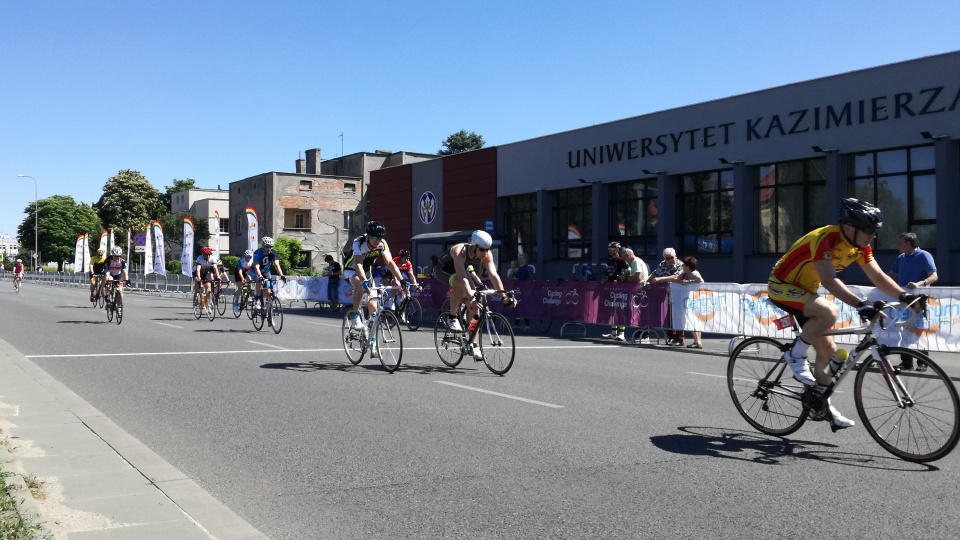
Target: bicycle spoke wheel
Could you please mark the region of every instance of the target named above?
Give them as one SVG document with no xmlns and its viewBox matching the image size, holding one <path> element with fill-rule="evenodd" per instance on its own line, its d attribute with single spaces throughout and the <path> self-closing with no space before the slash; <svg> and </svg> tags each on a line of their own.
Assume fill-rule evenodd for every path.
<svg viewBox="0 0 960 540">
<path fill-rule="evenodd" d="M 271 298 L 270 307 L 268 311 L 268 322 L 276 335 L 281 332 L 283 324 L 283 310 L 281 301 L 275 296 Z"/>
<path fill-rule="evenodd" d="M 960 402 L 956 388 L 944 371 L 927 356 L 914 350 L 896 347 L 883 348 L 887 362 L 881 363 L 872 358 L 862 364 L 855 380 L 854 396 L 859 414 L 868 432 L 884 449 L 905 460 L 916 462 L 934 461 L 947 455 L 957 444 L 960 433 Z M 915 366 L 924 363 L 928 366 L 925 372 L 906 371 L 893 375 L 890 361 L 899 356 L 909 357 Z M 897 399 L 897 394 L 903 401 L 902 406 Z"/>
<path fill-rule="evenodd" d="M 404 313 L 405 322 L 409 330 L 414 331 L 418 330 L 422 323 L 422 308 L 418 299 L 411 297 L 405 305 L 403 315 Z"/>
<path fill-rule="evenodd" d="M 222 317 L 226 313 L 227 301 L 227 292 L 222 290 L 217 293 L 216 298 L 216 303 L 217 307 L 218 315 Z"/>
<path fill-rule="evenodd" d="M 362 330 L 357 330 L 351 329 L 352 316 L 354 312 L 347 310 L 342 319 L 342 339 L 344 350 L 350 362 L 355 365 L 359 364 L 366 352 L 367 348 L 366 337 Z"/>
<path fill-rule="evenodd" d="M 435 326 L 434 333 L 435 348 L 442 362 L 449 367 L 456 367 L 460 362 L 464 355 L 464 351 L 461 345 L 461 336 L 462 332 L 454 332 L 449 330 L 450 316 L 448 311 L 443 311 L 438 318 Z"/>
<path fill-rule="evenodd" d="M 233 296 L 233 316 L 238 319 L 243 310 L 245 303 L 245 299 L 242 290 L 238 289 Z"/>
<path fill-rule="evenodd" d="M 399 321 L 393 311 L 386 310 L 380 313 L 376 334 L 376 340 L 372 354 L 379 357 L 381 363 L 386 371 L 392 373 L 399 367 L 402 359 L 403 350 L 402 335 Z"/>
<path fill-rule="evenodd" d="M 196 319 L 200 319 L 203 315 L 201 310 L 200 299 L 200 292 L 195 292 L 193 296 L 193 312 Z"/>
<path fill-rule="evenodd" d="M 728 363 L 727 374 L 728 387 L 736 408 L 747 422 L 758 430 L 766 434 L 783 436 L 797 431 L 807 419 L 807 410 L 800 398 L 804 390 L 803 384 L 793 378 L 791 369 L 782 360 L 784 345 L 772 338 L 757 337 L 744 340 L 734 350 Z"/>
<path fill-rule="evenodd" d="M 98 290 L 97 297 L 97 303 L 100 308 L 104 308 L 105 306 L 105 293 L 102 287 Z"/>
<path fill-rule="evenodd" d="M 491 372 L 498 375 L 504 375 L 512 366 L 515 355 L 515 342 L 512 328 L 508 320 L 501 314 L 492 312 L 487 314 L 485 319 L 482 323 L 479 334 L 479 343 L 484 362 Z"/>
<path fill-rule="evenodd" d="M 121 292 L 117 291 L 114 296 L 114 307 L 116 323 L 121 324 L 123 313 L 123 304 Z"/>
<path fill-rule="evenodd" d="M 256 299 L 251 310 L 251 320 L 255 329 L 260 332 L 264 324 L 265 312 L 259 299 Z"/>
<path fill-rule="evenodd" d="M 114 317 L 114 310 L 113 303 L 109 300 L 105 302 L 106 315 L 108 322 L 112 322 Z"/>
<path fill-rule="evenodd" d="M 248 293 L 246 296 L 245 310 L 247 314 L 248 318 L 252 320 L 254 312 L 254 306 L 256 301 L 254 296 L 252 293 Z"/>
<path fill-rule="evenodd" d="M 217 312 L 216 301 L 211 293 L 207 293 L 204 307 L 204 311 L 206 316 L 208 320 L 212 321 L 216 318 Z"/>
</svg>

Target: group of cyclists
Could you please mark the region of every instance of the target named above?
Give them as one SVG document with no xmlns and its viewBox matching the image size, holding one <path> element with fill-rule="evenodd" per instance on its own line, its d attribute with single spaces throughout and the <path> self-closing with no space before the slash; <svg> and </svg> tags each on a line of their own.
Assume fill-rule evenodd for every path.
<svg viewBox="0 0 960 540">
<path fill-rule="evenodd" d="M 88 275 L 90 283 L 90 301 L 94 302 L 98 283 L 101 279 L 106 286 L 115 280 L 122 298 L 124 284 L 130 284 L 126 260 L 122 255 L 123 251 L 119 245 L 111 248 L 110 255 L 106 256 L 105 248 L 99 248 L 89 264 Z"/>
</svg>

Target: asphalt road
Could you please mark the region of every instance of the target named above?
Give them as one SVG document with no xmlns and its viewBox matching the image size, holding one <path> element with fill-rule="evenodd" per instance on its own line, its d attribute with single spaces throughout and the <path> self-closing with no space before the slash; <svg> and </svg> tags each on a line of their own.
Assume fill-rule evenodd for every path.
<svg viewBox="0 0 960 540">
<path fill-rule="evenodd" d="M 187 299 L 128 294 L 123 325 L 107 323 L 103 310 L 92 309 L 81 289 L 27 284 L 18 296 L 0 282 L 0 336 L 267 535 L 275 539 L 332 538 L 802 538 L 839 535 L 851 538 L 955 538 L 960 524 L 956 510 L 960 468 L 957 452 L 931 465 L 911 464 L 886 454 L 860 426 L 834 434 L 824 423 L 810 423 L 786 440 L 754 432 L 737 414 L 725 386 L 726 357 L 680 350 L 615 346 L 527 334 L 518 337 L 517 360 L 508 375 L 499 378 L 467 358 L 456 371 L 444 368 L 433 350 L 430 331 L 405 332 L 403 366 L 394 374 L 385 373 L 375 359 L 352 367 L 339 347 L 340 320 L 317 310 L 287 310 L 282 333 L 256 332 L 246 317 L 195 321 Z M 856 419 L 850 379 L 834 402 L 846 415 Z M 950 354 L 936 356 L 953 376 L 960 376 L 960 361 Z"/>
</svg>

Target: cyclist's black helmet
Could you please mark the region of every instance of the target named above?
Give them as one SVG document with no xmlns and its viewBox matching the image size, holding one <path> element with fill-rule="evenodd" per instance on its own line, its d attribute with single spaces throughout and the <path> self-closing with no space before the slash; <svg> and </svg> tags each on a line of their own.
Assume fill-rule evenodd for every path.
<svg viewBox="0 0 960 540">
<path fill-rule="evenodd" d="M 867 202 L 852 198 L 848 198 L 843 201 L 840 217 L 840 223 L 852 225 L 858 229 L 876 227 L 884 220 L 880 209 Z"/>
<path fill-rule="evenodd" d="M 377 221 L 370 221 L 366 224 L 365 231 L 367 235 L 383 237 L 385 234 L 385 228 L 383 224 Z"/>
<path fill-rule="evenodd" d="M 404 258 L 408 258 L 408 260 L 411 256 L 410 250 L 402 249 L 399 252 L 399 257 Z"/>
<path fill-rule="evenodd" d="M 615 242 L 610 242 L 608 245 L 608 249 L 615 249 L 619 250 L 623 247 L 619 243 L 614 241 Z"/>
</svg>

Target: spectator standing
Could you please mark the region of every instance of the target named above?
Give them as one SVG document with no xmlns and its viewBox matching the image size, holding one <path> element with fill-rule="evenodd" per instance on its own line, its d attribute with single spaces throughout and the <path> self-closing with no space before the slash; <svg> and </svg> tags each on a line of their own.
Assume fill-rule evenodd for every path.
<svg viewBox="0 0 960 540">
<path fill-rule="evenodd" d="M 536 269 L 534 265 L 528 263 L 526 254 L 520 253 L 518 256 L 518 268 L 516 274 L 516 279 L 519 281 L 532 281 L 536 280 Z"/>
<path fill-rule="evenodd" d="M 675 248 L 669 247 L 663 251 L 664 260 L 652 271 L 647 283 L 650 284 L 675 282 L 679 282 L 684 270 L 682 264 L 677 258 Z M 669 346 L 683 346 L 684 332 L 682 331 L 672 330 L 667 333 L 669 337 L 666 344 Z"/>
<path fill-rule="evenodd" d="M 607 283 L 613 283 L 620 282 L 623 275 L 630 269 L 627 263 L 621 256 L 620 250 L 622 246 L 617 242 L 609 242 L 608 247 L 607 272 Z M 612 325 L 610 333 L 602 335 L 603 338 L 619 341 L 625 341 L 624 333 L 625 331 L 625 326 Z"/>
<path fill-rule="evenodd" d="M 632 249 L 627 248 L 623 250 L 623 258 L 628 267 L 626 272 L 622 277 L 624 282 L 639 283 L 645 283 L 649 277 L 646 264 L 640 258 L 636 257 Z"/>
<path fill-rule="evenodd" d="M 697 259 L 691 256 L 684 258 L 682 264 L 683 272 L 680 278 L 680 283 L 684 285 L 701 283 L 705 282 L 697 268 Z M 701 339 L 702 333 L 699 331 L 692 331 L 694 342 L 686 347 L 688 348 L 703 349 Z"/>
<path fill-rule="evenodd" d="M 518 268 L 518 261 L 515 259 L 510 261 L 510 265 L 508 270 L 506 274 L 507 279 L 516 279 L 516 275 Z"/>
<path fill-rule="evenodd" d="M 930 286 L 938 280 L 937 270 L 932 255 L 928 252 L 919 248 L 916 234 L 911 232 L 905 232 L 898 235 L 897 247 L 900 253 L 888 274 L 903 288 L 908 291 L 921 287 Z M 897 368 L 904 370 L 913 370 L 912 357 L 902 356 L 901 364 Z M 927 365 L 919 362 L 916 367 L 916 371 L 926 371 Z"/>
<path fill-rule="evenodd" d="M 342 267 L 340 263 L 336 261 L 332 255 L 328 254 L 324 260 L 328 264 L 327 271 L 328 283 L 327 290 L 330 303 L 331 311 L 339 311 L 339 287 L 342 274 Z"/>
</svg>

